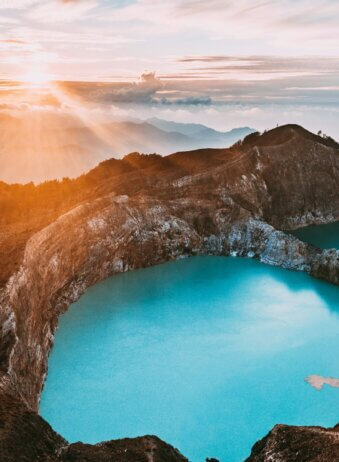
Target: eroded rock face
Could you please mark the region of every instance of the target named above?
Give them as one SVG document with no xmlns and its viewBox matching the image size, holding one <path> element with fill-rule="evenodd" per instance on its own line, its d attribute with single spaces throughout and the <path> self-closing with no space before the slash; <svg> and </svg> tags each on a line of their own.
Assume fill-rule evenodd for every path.
<svg viewBox="0 0 339 462">
<path fill-rule="evenodd" d="M 23 414 L 11 416 L 11 430 L 4 432 L 0 429 L 0 441 L 13 441 L 21 435 L 15 423 L 20 427 L 23 417 L 36 437 L 31 440 L 38 446 L 38 431 L 43 441 L 50 441 L 51 453 L 60 460 L 111 460 L 120 443 L 92 446 L 79 444 L 69 446 L 37 415 L 39 400 L 47 370 L 48 355 L 52 346 L 59 315 L 91 285 L 113 274 L 193 255 L 227 255 L 257 258 L 264 263 L 306 272 L 339 285 L 339 252 L 335 250 L 319 250 L 280 230 L 293 229 L 306 224 L 331 222 L 339 218 L 339 148 L 328 145 L 299 127 L 288 126 L 271 131 L 255 140 L 257 144 L 245 143 L 234 150 L 210 150 L 176 154 L 167 158 L 131 156 L 127 165 L 118 163 L 118 175 L 106 164 L 84 179 L 79 201 L 70 201 L 68 207 L 54 201 L 55 213 L 46 215 L 35 201 L 31 221 L 24 233 L 21 226 L 10 223 L 3 227 L 3 235 L 0 239 L 0 250 L 4 253 L 4 246 L 18 238 L 18 248 L 12 260 L 6 260 L 6 281 L 0 288 L 0 400 L 6 412 L 9 397 L 20 404 Z M 136 450 L 139 458 L 120 459 L 113 460 L 142 460 L 146 453 L 148 460 L 185 460 L 156 438 L 123 443 Z M 151 459 L 148 447 L 151 441 L 158 448 Z"/>
</svg>

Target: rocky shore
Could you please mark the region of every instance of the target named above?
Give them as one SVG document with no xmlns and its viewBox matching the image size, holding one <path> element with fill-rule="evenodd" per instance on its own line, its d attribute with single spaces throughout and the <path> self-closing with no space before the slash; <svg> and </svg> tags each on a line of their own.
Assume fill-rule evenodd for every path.
<svg viewBox="0 0 339 462">
<path fill-rule="evenodd" d="M 339 251 L 318 249 L 300 241 L 287 231 L 311 224 L 328 223 L 339 219 L 339 145 L 310 133 L 300 127 L 291 125 L 278 128 L 261 135 L 251 135 L 242 143 L 225 150 L 202 150 L 176 154 L 166 157 L 131 154 L 121 161 L 106 161 L 81 179 L 22 190 L 9 185 L 2 186 L 6 193 L 0 205 L 5 212 L 0 225 L 0 255 L 3 259 L 0 292 L 0 452 L 3 461 L 107 461 L 181 461 L 186 459 L 170 446 L 153 436 L 108 442 L 93 446 L 79 443 L 71 446 L 49 426 L 37 413 L 59 315 L 81 296 L 90 285 L 117 273 L 194 255 L 218 255 L 256 258 L 264 263 L 305 272 L 339 285 Z M 254 447 L 249 461 L 333 461 L 338 459 L 338 428 L 332 430 L 278 426 Z M 20 199 L 29 203 L 30 213 L 24 217 L 11 211 L 9 204 L 20 204 Z"/>
</svg>

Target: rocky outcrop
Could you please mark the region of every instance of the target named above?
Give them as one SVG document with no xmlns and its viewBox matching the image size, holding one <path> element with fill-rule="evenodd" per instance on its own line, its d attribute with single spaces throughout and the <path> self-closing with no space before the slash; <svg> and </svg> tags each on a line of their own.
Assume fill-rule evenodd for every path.
<svg viewBox="0 0 339 462">
<path fill-rule="evenodd" d="M 121 443 L 126 446 L 130 459 L 116 453 L 122 446 L 117 442 L 94 446 L 79 444 L 70 446 L 41 419 L 36 414 L 47 369 L 48 355 L 52 346 L 59 315 L 91 285 L 113 274 L 193 255 L 226 255 L 256 258 L 264 263 L 306 272 L 339 285 L 339 252 L 335 250 L 320 250 L 300 241 L 285 231 L 307 224 L 333 221 L 339 217 L 339 151 L 336 145 L 330 146 L 299 127 L 287 126 L 270 132 L 229 150 L 209 150 L 175 154 L 166 158 L 132 155 L 123 161 L 107 162 L 75 184 L 80 190 L 75 198 L 64 199 L 64 183 L 54 186 L 53 211 L 44 209 L 44 185 L 35 195 L 26 231 L 15 222 L 5 223 L 0 241 L 4 243 L 18 239 L 18 248 L 12 260 L 6 259 L 6 281 L 0 288 L 0 404 L 4 405 L 3 417 L 8 411 L 8 403 L 13 401 L 21 410 L 11 415 L 6 432 L 0 431 L 0 440 L 5 448 L 13 448 L 13 441 L 20 437 L 24 421 L 32 433 L 30 451 L 40 461 L 34 447 L 40 451 L 39 432 L 41 436 L 41 453 L 62 460 L 114 460 L 144 460 L 145 453 L 149 460 L 185 460 L 177 452 L 153 437 Z M 157 448 L 151 457 L 149 447 Z M 68 192 L 73 187 L 67 183 Z"/>
<path fill-rule="evenodd" d="M 333 462 L 339 460 L 339 424 L 333 428 L 326 429 L 319 427 L 301 427 L 282 425 L 276 425 L 268 435 L 254 445 L 250 457 L 244 462 L 311 462 Z"/>
<path fill-rule="evenodd" d="M 71 444 L 64 448 L 59 454 L 55 461 L 66 462 L 76 461 L 87 462 L 150 462 L 188 462 L 188 459 L 181 455 L 179 451 L 161 440 L 155 436 L 146 436 L 137 438 L 128 438 L 106 442 L 95 445 L 91 445 L 80 443 Z"/>
</svg>

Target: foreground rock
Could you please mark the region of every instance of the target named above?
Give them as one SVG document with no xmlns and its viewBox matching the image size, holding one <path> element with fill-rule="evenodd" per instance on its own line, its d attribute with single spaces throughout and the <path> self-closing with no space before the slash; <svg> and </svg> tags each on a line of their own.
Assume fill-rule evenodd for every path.
<svg viewBox="0 0 339 462">
<path fill-rule="evenodd" d="M 6 395 L 0 402 L 0 462 L 36 462 L 40 461 L 51 462 L 69 462 L 73 461 L 86 462 L 189 462 L 178 451 L 155 436 L 146 436 L 132 439 L 128 438 L 106 442 L 95 445 L 91 445 L 80 443 L 70 444 L 53 430 L 50 425 L 34 412 L 30 410 L 19 401 L 12 396 Z"/>
<path fill-rule="evenodd" d="M 0 403 L 0 462 L 139 462 L 188 462 L 188 460 L 175 449 L 155 436 L 146 436 L 132 439 L 128 438 L 110 441 L 94 445 L 80 443 L 70 444 L 53 430 L 47 422 L 12 396 L 2 396 Z M 337 462 L 339 458 L 339 425 L 333 428 L 327 429 L 319 427 L 297 427 L 282 425 L 276 425 L 272 431 L 264 438 L 255 444 L 249 457 L 245 462 Z M 207 459 L 211 462 L 220 462 L 215 459 Z"/>
<path fill-rule="evenodd" d="M 270 433 L 264 438 L 256 443 L 252 449 L 251 455 L 245 462 L 333 462 L 339 460 L 339 425 L 333 428 L 326 429 L 319 427 L 299 427 L 283 425 L 276 425 Z"/>
<path fill-rule="evenodd" d="M 0 402 L 4 424 L 0 429 L 0 441 L 12 460 L 41 460 L 45 457 L 57 457 L 61 460 L 109 460 L 113 453 L 116 460 L 142 460 L 146 453 L 148 460 L 180 460 L 178 453 L 157 439 L 123 440 L 129 455 L 136 451 L 135 459 L 116 459 L 120 442 L 94 446 L 79 444 L 70 446 L 41 419 L 36 414 L 47 369 L 48 354 L 52 346 L 59 315 L 91 285 L 113 274 L 193 255 L 229 255 L 256 258 L 264 263 L 307 272 L 335 284 L 339 284 L 339 252 L 335 250 L 320 250 L 302 242 L 285 231 L 309 224 L 330 222 L 339 218 L 339 149 L 335 141 L 323 139 L 295 126 L 277 128 L 261 136 L 251 135 L 243 144 L 227 150 L 206 150 L 175 154 L 169 157 L 130 155 L 122 161 L 108 161 L 78 180 L 47 184 L 39 187 L 0 185 L 3 194 L 0 224 L 0 281 Z M 30 436 L 24 445 L 23 427 Z M 150 456 L 149 445 L 159 448 Z"/>
</svg>

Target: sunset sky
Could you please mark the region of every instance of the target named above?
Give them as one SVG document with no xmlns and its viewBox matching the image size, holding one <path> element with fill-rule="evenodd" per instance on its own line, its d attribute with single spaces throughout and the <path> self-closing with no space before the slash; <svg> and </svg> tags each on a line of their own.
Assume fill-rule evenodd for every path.
<svg viewBox="0 0 339 462">
<path fill-rule="evenodd" d="M 339 92 L 339 1 L 332 0 L 175 0 L 0 0 L 0 75 L 3 89 L 8 91 L 8 80 L 17 80 L 42 82 L 49 80 L 101 81 L 113 83 L 103 88 L 100 103 L 118 106 L 122 115 L 144 117 L 155 115 L 175 120 L 203 122 L 218 128 L 230 128 L 235 125 L 246 124 L 262 129 L 271 124 L 293 121 L 304 124 L 312 129 L 321 128 L 333 135 L 337 125 Z"/>
</svg>

